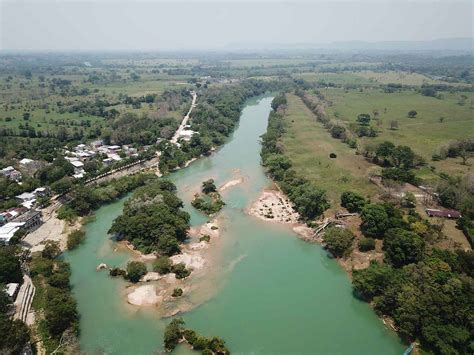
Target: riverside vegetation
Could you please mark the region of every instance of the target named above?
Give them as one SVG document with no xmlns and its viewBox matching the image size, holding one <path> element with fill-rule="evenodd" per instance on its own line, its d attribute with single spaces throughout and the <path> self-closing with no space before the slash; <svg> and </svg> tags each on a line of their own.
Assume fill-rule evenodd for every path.
<svg viewBox="0 0 474 355">
<path fill-rule="evenodd" d="M 180 342 L 184 341 L 190 345 L 193 350 L 201 351 L 202 355 L 223 355 L 230 354 L 230 352 L 225 345 L 225 341 L 217 337 L 207 338 L 198 334 L 193 330 L 184 328 L 185 323 L 182 318 L 176 318 L 171 321 L 166 328 L 164 336 L 164 341 L 165 349 L 171 352 Z"/>
<path fill-rule="evenodd" d="M 202 183 L 202 191 L 203 195 L 196 194 L 192 202 L 192 206 L 201 211 L 209 215 L 216 213 L 221 210 L 225 203 L 222 201 L 220 193 L 218 192 L 213 179 L 209 179 Z"/>
<path fill-rule="evenodd" d="M 357 237 L 348 229 L 331 227 L 326 230 L 323 238 L 327 248 L 336 258 L 347 258 L 355 247 L 362 252 L 369 252 L 375 249 L 375 240 L 382 241 L 383 262 L 372 261 L 367 269 L 353 270 L 353 282 L 355 294 L 373 305 L 377 313 L 391 318 L 400 336 L 407 341 L 418 341 L 425 351 L 442 354 L 461 354 L 473 352 L 471 318 L 473 307 L 472 295 L 474 290 L 473 267 L 474 253 L 470 251 L 441 249 L 434 244 L 444 235 L 439 226 L 432 224 L 416 212 L 413 204 L 375 203 L 353 191 L 346 191 L 341 194 L 340 204 L 351 212 L 359 212 L 361 220 L 359 229 L 364 238 Z M 291 172 L 291 161 L 285 155 L 285 146 L 280 142 L 286 126 L 285 113 L 287 102 L 282 94 L 274 100 L 269 119 L 267 132 L 262 138 L 262 160 L 269 173 L 281 186 L 283 191 L 287 192 L 299 211 L 307 211 L 294 195 L 293 178 L 289 180 L 287 176 L 298 177 L 298 171 Z M 390 142 L 380 142 L 370 160 L 385 167 L 382 178 L 413 182 L 415 176 L 411 171 L 421 159 L 407 146 L 396 146 Z M 320 200 L 319 213 L 303 214 L 305 218 L 318 216 L 327 206 L 327 200 Z M 317 196 L 324 196 L 324 191 L 318 190 Z M 454 184 L 452 188 L 455 192 L 459 188 Z M 468 193 L 463 199 L 472 199 Z"/>
<path fill-rule="evenodd" d="M 84 179 L 73 179 L 74 169 L 64 158 L 64 150 L 99 138 L 106 144 L 126 144 L 136 149 L 139 155 L 105 167 L 100 156 L 83 164 L 89 178 L 137 159 L 152 159 L 161 151 L 160 170 L 165 174 L 185 165 L 191 159 L 206 155 L 225 142 L 237 124 L 245 99 L 266 91 L 295 90 L 295 95 L 278 95 L 274 102 L 267 133 L 262 138 L 262 160 L 269 173 L 293 202 L 302 218 L 310 224 L 329 208 L 344 207 L 361 215 L 362 224 L 352 227 L 353 235 L 332 228 L 326 235 L 327 248 L 337 257 L 343 259 L 354 251 L 385 254 L 385 261 L 353 274 L 357 294 L 374 305 L 377 312 L 392 317 L 405 340 L 419 339 L 425 350 L 437 353 L 472 353 L 472 346 L 465 337 L 473 332 L 465 310 L 472 310 L 472 251 L 443 250 L 435 240 L 442 239 L 439 222 L 428 223 L 416 213 L 409 198 L 394 206 L 378 200 L 375 186 L 367 182 L 362 173 L 373 167 L 380 171 L 383 184 L 422 183 L 436 188 L 441 206 L 458 210 L 463 214 L 456 224 L 473 246 L 474 222 L 471 167 L 473 150 L 472 137 L 473 81 L 472 56 L 439 57 L 433 54 L 341 54 L 323 55 L 305 55 L 300 59 L 281 54 L 255 58 L 221 55 L 211 58 L 169 58 L 134 54 L 77 54 L 73 56 L 60 54 L 6 54 L 0 57 L 0 169 L 12 165 L 23 172 L 22 185 L 0 175 L 0 210 L 19 206 L 16 195 L 47 185 L 57 194 L 65 194 L 72 199 L 59 210 L 58 217 L 71 221 L 80 216 L 87 216 L 100 206 L 114 201 L 137 188 L 157 185 L 155 177 L 145 174 L 113 180 L 107 183 L 84 186 Z M 37 290 L 33 306 L 40 316 L 32 334 L 42 341 L 47 352 L 55 351 L 62 336 L 73 349 L 77 332 L 77 312 L 67 285 L 68 266 L 57 257 L 57 246 L 48 243 L 46 250 L 28 261 Z M 161 255 L 177 253 L 182 234 L 176 233 L 176 223 L 185 225 L 183 221 L 155 225 L 166 238 L 141 237 L 132 233 L 130 242 L 143 252 L 158 251 Z M 18 352 L 28 338 L 27 327 L 6 317 L 12 302 L 1 297 L 1 329 L 0 352 Z M 198 133 L 178 147 L 168 142 L 190 104 L 189 89 L 198 91 L 198 102 L 190 121 L 191 129 Z M 1 255 L 1 283 L 21 282 L 19 249 L 6 246 Z M 296 124 L 300 122 L 294 113 L 300 97 L 326 131 Z M 35 159 L 38 165 L 33 173 L 18 167 L 21 158 Z M 82 234 L 74 231 L 68 238 L 68 250 L 83 242 Z M 133 279 L 144 271 L 140 264 L 129 268 Z M 160 207 L 168 212 L 180 210 L 160 202 Z M 156 213 L 144 207 L 140 215 L 148 224 L 146 213 Z M 137 222 L 124 210 L 124 221 Z M 459 232 L 452 221 L 446 221 L 452 232 Z M 322 143 L 315 151 L 308 148 L 315 141 Z M 185 275 L 190 271 L 178 269 L 177 274 Z M 84 62 L 92 62 L 94 67 L 85 67 Z M 148 200 L 144 197 L 138 200 L 145 205 Z M 46 312 L 51 318 L 50 323 L 43 316 Z M 128 271 L 117 269 L 118 273 L 126 275 Z M 294 131 L 308 133 L 305 138 Z M 306 149 L 305 155 L 294 147 Z M 38 204 L 47 205 L 47 197 Z"/>
</svg>

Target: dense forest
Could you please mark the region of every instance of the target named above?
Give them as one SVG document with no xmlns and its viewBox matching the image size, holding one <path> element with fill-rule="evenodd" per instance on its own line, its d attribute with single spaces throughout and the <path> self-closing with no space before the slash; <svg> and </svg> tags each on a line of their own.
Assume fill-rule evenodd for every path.
<svg viewBox="0 0 474 355">
<path fill-rule="evenodd" d="M 190 218 L 188 213 L 182 210 L 183 204 L 181 200 L 176 196 L 176 188 L 170 181 L 158 179 L 149 182 L 144 186 L 136 189 L 132 196 L 126 203 L 123 210 L 123 214 L 115 219 L 108 233 L 116 234 L 119 239 L 124 239 L 133 244 L 136 248 L 145 253 L 149 253 L 157 251 L 161 254 L 170 255 L 178 254 L 180 251 L 179 243 L 186 241 Z"/>
</svg>

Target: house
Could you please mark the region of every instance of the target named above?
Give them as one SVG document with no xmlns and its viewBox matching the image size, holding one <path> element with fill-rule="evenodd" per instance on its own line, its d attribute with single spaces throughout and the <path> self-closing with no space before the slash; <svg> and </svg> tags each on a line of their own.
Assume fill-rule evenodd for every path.
<svg viewBox="0 0 474 355">
<path fill-rule="evenodd" d="M 104 165 L 104 166 L 108 166 L 112 164 L 115 161 L 111 158 L 105 158 L 107 159 L 103 159 L 102 161 Z"/>
<path fill-rule="evenodd" d="M 21 173 L 11 166 L 10 166 L 0 170 L 0 175 L 2 175 L 8 179 L 12 181 L 16 181 L 16 182 L 20 181 L 22 177 Z"/>
<path fill-rule="evenodd" d="M 2 242 L 8 244 L 17 231 L 20 230 L 24 223 L 20 222 L 10 222 L 0 227 L 0 242 Z"/>
<path fill-rule="evenodd" d="M 462 217 L 461 213 L 459 211 L 451 210 L 430 209 L 429 209 L 427 208 L 425 211 L 429 217 L 437 217 L 450 218 L 457 219 Z"/>
<path fill-rule="evenodd" d="M 31 210 L 15 218 L 13 222 L 22 223 L 22 229 L 28 232 L 32 231 L 39 227 L 43 222 L 42 217 L 42 213 L 39 211 L 33 210 Z"/>
<path fill-rule="evenodd" d="M 185 141 L 190 141 L 192 137 L 196 132 L 193 132 L 195 131 L 184 129 L 186 130 L 182 130 L 179 135 L 179 138 L 183 139 Z"/>
<path fill-rule="evenodd" d="M 21 194 L 16 196 L 15 197 L 20 204 L 30 201 L 34 200 L 36 199 L 36 195 L 32 192 L 25 192 Z"/>
<path fill-rule="evenodd" d="M 24 207 L 14 207 L 16 208 L 11 208 L 1 213 L 0 214 L 0 219 L 3 219 L 5 223 L 2 224 L 4 224 L 13 220 L 20 215 L 28 211 L 28 209 Z M 2 225 L 1 223 L 0 221 L 0 225 Z"/>
<path fill-rule="evenodd" d="M 118 154 L 112 153 L 108 153 L 107 156 L 114 161 L 121 161 L 122 159 Z"/>
<path fill-rule="evenodd" d="M 22 159 L 21 159 L 19 163 L 21 167 L 27 168 L 30 165 L 34 164 L 35 162 L 34 160 L 26 158 Z"/>
<path fill-rule="evenodd" d="M 51 190 L 50 188 L 46 186 L 47 187 L 42 187 L 36 188 L 33 192 L 34 195 L 35 193 L 36 198 L 43 197 L 49 197 L 51 194 Z"/>
</svg>

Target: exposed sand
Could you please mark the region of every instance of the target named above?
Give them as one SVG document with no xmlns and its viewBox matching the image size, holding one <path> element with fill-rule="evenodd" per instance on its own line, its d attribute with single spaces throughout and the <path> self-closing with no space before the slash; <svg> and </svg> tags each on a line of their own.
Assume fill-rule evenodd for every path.
<svg viewBox="0 0 474 355">
<path fill-rule="evenodd" d="M 162 302 L 164 298 L 162 292 L 158 294 L 156 293 L 156 289 L 154 285 L 142 285 L 135 288 L 132 292 L 128 294 L 127 299 L 130 304 L 138 306 L 151 306 L 156 305 Z"/>
<path fill-rule="evenodd" d="M 170 258 L 173 262 L 173 264 L 185 263 L 187 269 L 197 270 L 202 269 L 205 265 L 206 263 L 203 257 L 196 251 L 184 251 L 180 254 L 175 255 Z"/>
<path fill-rule="evenodd" d="M 240 177 L 240 178 L 232 180 L 229 181 L 219 187 L 218 190 L 220 192 L 222 192 L 229 188 L 237 185 L 243 183 L 244 180 L 243 177 Z"/>
<path fill-rule="evenodd" d="M 284 194 L 277 190 L 264 190 L 257 200 L 252 204 L 248 210 L 249 214 L 257 217 L 266 221 L 271 221 L 290 224 L 296 224 L 299 220 L 299 215 L 293 208 L 292 204 Z"/>
<path fill-rule="evenodd" d="M 54 212 L 50 215 L 44 214 L 44 223 L 37 229 L 25 236 L 22 241 L 24 244 L 30 248 L 31 252 L 35 252 L 42 251 L 46 242 L 49 241 L 57 241 L 62 251 L 66 250 L 67 240 L 68 234 L 74 230 L 79 229 L 81 225 L 81 219 L 79 219 L 73 224 L 68 224 L 64 221 L 57 218 Z"/>
<path fill-rule="evenodd" d="M 191 275 L 184 279 L 177 279 L 174 273 L 162 275 L 156 272 L 149 272 L 141 278 L 138 284 L 127 287 L 125 294 L 126 299 L 129 304 L 140 307 L 154 306 L 160 315 L 166 317 L 191 310 L 209 298 L 205 297 L 200 301 L 201 295 L 191 301 L 188 296 L 196 291 L 201 290 L 199 286 L 206 281 L 210 265 L 208 250 L 212 244 L 212 239 L 219 237 L 220 233 L 217 219 L 193 228 L 189 232 L 190 237 L 195 240 L 204 235 L 208 235 L 212 238 L 210 242 L 203 241 L 199 242 L 193 242 L 181 245 L 182 253 L 171 257 L 173 264 L 184 263 L 187 269 L 192 270 Z M 121 247 L 133 251 L 134 257 L 146 261 L 150 261 L 156 255 L 140 255 L 142 254 L 126 243 L 120 242 Z M 184 290 L 184 297 L 172 297 L 173 290 L 178 287 Z"/>
</svg>

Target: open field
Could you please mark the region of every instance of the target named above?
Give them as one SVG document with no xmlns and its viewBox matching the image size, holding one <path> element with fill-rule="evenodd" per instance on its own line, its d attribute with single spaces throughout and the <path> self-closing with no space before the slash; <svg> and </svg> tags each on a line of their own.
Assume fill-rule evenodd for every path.
<svg viewBox="0 0 474 355">
<path fill-rule="evenodd" d="M 294 169 L 304 177 L 312 181 L 318 186 L 325 189 L 334 207 L 339 204 L 340 194 L 345 191 L 356 191 L 366 196 L 374 196 L 378 188 L 368 180 L 368 172 L 374 167 L 362 157 L 355 155 L 355 151 L 339 141 L 332 138 L 324 128 L 321 123 L 317 122 L 315 117 L 304 104 L 298 96 L 288 95 L 288 108 L 285 117 L 288 127 L 283 136 L 283 143 L 286 155 L 291 159 Z M 335 153 L 338 157 L 334 159 L 329 158 L 329 153 Z"/>
<path fill-rule="evenodd" d="M 295 74 L 295 77 L 303 79 L 312 82 L 323 84 L 332 84 L 345 86 L 352 85 L 372 86 L 390 84 L 399 84 L 409 86 L 420 86 L 426 84 L 432 85 L 439 84 L 457 86 L 468 84 L 454 83 L 439 80 L 435 80 L 423 74 L 398 71 L 383 71 L 361 70 L 359 71 L 348 71 L 332 73 L 320 72 L 307 72 L 299 74 Z M 321 65 L 322 69 L 325 65 Z"/>
<path fill-rule="evenodd" d="M 362 139 L 362 143 L 377 142 L 389 140 L 397 144 L 408 145 L 418 154 L 425 158 L 428 163 L 440 170 L 450 174 L 465 174 L 471 170 L 471 166 L 463 166 L 460 159 L 449 159 L 437 162 L 431 161 L 432 155 L 438 152 L 440 148 L 451 141 L 471 137 L 474 133 L 474 108 L 471 103 L 474 98 L 473 93 L 443 93 L 443 99 L 424 96 L 414 91 L 405 91 L 394 93 L 384 93 L 379 90 L 373 89 L 361 92 L 354 90 L 346 92 L 342 89 L 323 89 L 321 91 L 327 100 L 332 103 L 327 109 L 327 113 L 331 118 L 341 120 L 347 123 L 355 122 L 358 114 L 367 112 L 373 116 L 373 111 L 378 111 L 379 117 L 376 126 L 379 132 L 379 137 Z M 407 112 L 415 109 L 418 113 L 416 118 L 407 118 Z M 398 130 L 390 130 L 390 121 L 398 121 Z M 464 105 L 459 105 L 462 95 L 466 96 Z M 430 173 L 426 169 L 419 172 L 427 177 Z M 440 122 L 440 117 L 444 117 L 444 122 Z"/>
</svg>

